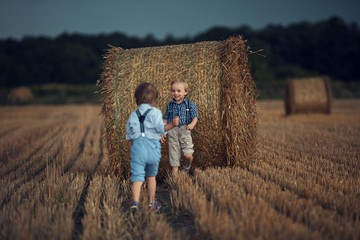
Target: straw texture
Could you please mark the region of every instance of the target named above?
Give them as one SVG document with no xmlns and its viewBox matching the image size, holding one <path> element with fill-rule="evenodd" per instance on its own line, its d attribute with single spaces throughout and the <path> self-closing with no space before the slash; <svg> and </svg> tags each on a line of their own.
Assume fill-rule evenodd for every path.
<svg viewBox="0 0 360 240">
<path fill-rule="evenodd" d="M 323 77 L 301 78 L 293 79 L 289 79 L 286 84 L 285 89 L 285 110 L 287 115 L 298 113 L 308 113 L 312 112 L 331 113 L 332 94 L 331 89 L 330 80 L 325 76 Z"/>
<path fill-rule="evenodd" d="M 105 121 L 105 142 L 108 149 L 111 162 L 110 172 L 125 177 L 129 177 L 129 155 L 125 138 L 125 128 L 126 122 L 131 112 L 137 109 L 133 93 L 140 82 L 147 81 L 155 85 L 159 91 L 158 107 L 164 114 L 167 104 L 171 99 L 170 83 L 174 78 L 181 77 L 187 81 L 190 88 L 189 97 L 197 106 L 200 119 L 192 132 L 194 147 L 194 159 L 193 166 L 203 168 L 210 166 L 236 166 L 247 167 L 254 158 L 256 151 L 257 121 L 254 94 L 254 84 L 251 76 L 248 62 L 246 41 L 239 37 L 231 37 L 224 41 L 201 42 L 190 44 L 132 49 L 125 50 L 118 47 L 111 47 L 104 57 L 103 70 L 99 83 L 100 91 L 102 98 L 102 113 Z M 159 168 L 159 176 L 164 175 L 166 171 L 170 169 L 167 144 L 162 144 L 162 157 Z"/>
</svg>

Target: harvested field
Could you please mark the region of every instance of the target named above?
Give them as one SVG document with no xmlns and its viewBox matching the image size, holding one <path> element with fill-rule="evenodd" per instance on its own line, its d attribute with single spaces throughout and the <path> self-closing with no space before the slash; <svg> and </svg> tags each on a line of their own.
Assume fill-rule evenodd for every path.
<svg viewBox="0 0 360 240">
<path fill-rule="evenodd" d="M 99 113 L 101 107 L 96 105 L 36 106 L 0 107 L 0 211 L 0 239 L 213 239 L 360 239 L 360 100 L 334 100 L 331 115 L 317 113 L 286 116 L 282 101 L 258 101 L 259 133 L 258 156 L 248 168 L 208 168 L 203 170 L 196 168 L 191 176 L 181 174 L 175 178 L 168 178 L 159 184 L 157 196 L 163 206 L 161 214 L 155 214 L 146 209 L 134 219 L 129 216 L 128 205 L 130 201 L 129 182 L 107 174 L 110 163 L 102 136 L 104 132 L 103 121 Z"/>
</svg>

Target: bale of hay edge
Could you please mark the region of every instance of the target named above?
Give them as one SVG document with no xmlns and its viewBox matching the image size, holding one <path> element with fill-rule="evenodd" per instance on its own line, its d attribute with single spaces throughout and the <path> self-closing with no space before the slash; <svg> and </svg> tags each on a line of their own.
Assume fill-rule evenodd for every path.
<svg viewBox="0 0 360 240">
<path fill-rule="evenodd" d="M 164 113 L 167 104 L 171 99 L 170 84 L 173 78 L 178 77 L 184 78 L 190 85 L 189 99 L 197 104 L 200 120 L 192 133 L 194 145 L 194 159 L 193 166 L 203 168 L 211 166 L 236 166 L 247 167 L 253 161 L 256 151 L 257 123 L 254 83 L 251 76 L 248 61 L 246 41 L 240 37 L 231 37 L 224 41 L 199 42 L 192 44 L 185 44 L 124 50 L 118 47 L 111 47 L 104 57 L 103 70 L 99 82 L 100 92 L 102 96 L 102 114 L 104 118 L 105 126 L 104 140 L 109 152 L 110 163 L 110 172 L 125 177 L 129 177 L 129 154 L 125 137 L 125 126 L 130 113 L 137 109 L 133 93 L 140 82 L 147 81 L 155 85 L 159 91 L 158 107 Z M 165 174 L 170 168 L 168 158 L 168 149 L 167 144 L 162 144 L 162 157 L 159 168 L 159 175 Z"/>
<path fill-rule="evenodd" d="M 327 114 L 331 113 L 332 95 L 331 87 L 329 78 L 325 76 L 320 77 L 302 78 L 296 78 L 288 79 L 285 88 L 285 95 L 284 99 L 285 111 L 287 115 L 298 113 L 303 113 L 318 112 Z"/>
</svg>

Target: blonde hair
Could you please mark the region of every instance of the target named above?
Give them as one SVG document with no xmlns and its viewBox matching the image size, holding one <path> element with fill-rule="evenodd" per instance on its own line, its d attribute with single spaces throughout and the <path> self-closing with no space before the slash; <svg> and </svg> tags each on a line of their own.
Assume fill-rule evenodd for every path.
<svg viewBox="0 0 360 240">
<path fill-rule="evenodd" d="M 171 86 L 175 83 L 183 83 L 184 85 L 185 91 L 188 92 L 189 92 L 189 87 L 188 83 L 183 79 L 181 78 L 176 78 L 171 82 Z"/>
</svg>

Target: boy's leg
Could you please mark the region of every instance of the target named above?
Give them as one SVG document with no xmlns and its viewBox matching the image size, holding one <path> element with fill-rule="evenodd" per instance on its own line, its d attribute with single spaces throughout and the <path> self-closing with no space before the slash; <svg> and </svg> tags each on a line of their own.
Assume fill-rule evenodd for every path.
<svg viewBox="0 0 360 240">
<path fill-rule="evenodd" d="M 132 182 L 131 187 L 132 197 L 133 201 L 138 202 L 140 201 L 140 195 L 141 189 L 143 182 L 139 181 L 134 181 L 136 182 Z"/>
<path fill-rule="evenodd" d="M 174 174 L 178 173 L 178 171 L 180 164 L 181 152 L 180 145 L 178 137 L 179 137 L 178 134 L 179 128 L 174 128 L 170 130 L 169 129 L 168 135 L 169 155 L 169 159 L 170 165 L 172 168 L 172 173 Z"/>
<path fill-rule="evenodd" d="M 132 145 L 131 148 L 131 159 L 130 163 L 131 175 L 131 186 L 132 200 L 136 202 L 139 202 L 140 198 L 140 194 L 142 185 L 145 180 L 145 165 L 144 158 L 146 157 L 147 153 L 143 151 L 144 147 L 143 139 L 139 138 L 134 140 Z"/>
<path fill-rule="evenodd" d="M 173 175 L 178 173 L 179 171 L 179 167 L 172 167 L 172 173 Z"/>
<path fill-rule="evenodd" d="M 185 168 L 189 168 L 193 160 L 193 155 L 191 154 L 187 154 L 189 155 L 185 155 L 186 162 L 185 163 Z"/>
<path fill-rule="evenodd" d="M 179 140 L 185 159 L 185 168 L 189 168 L 193 160 L 193 151 L 194 153 L 193 146 L 194 146 L 192 140 L 191 131 L 186 129 L 186 126 L 181 126 L 180 129 L 180 134 Z"/>
<path fill-rule="evenodd" d="M 157 201 L 155 200 L 156 188 L 156 177 L 154 176 L 150 176 L 152 177 L 147 177 L 147 185 L 149 198 L 148 207 L 155 211 L 155 212 L 159 212 L 160 208 L 161 208 L 161 204 Z"/>
<path fill-rule="evenodd" d="M 155 201 L 156 187 L 156 177 L 154 176 L 150 176 L 152 177 L 147 177 L 147 182 L 148 194 L 149 202 L 152 203 Z"/>
</svg>

